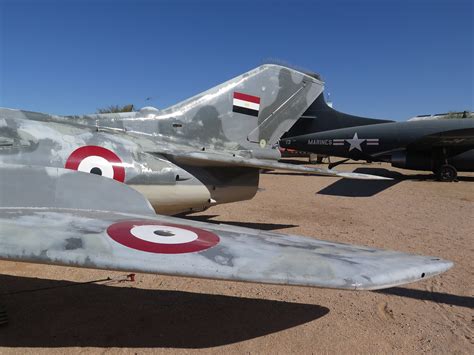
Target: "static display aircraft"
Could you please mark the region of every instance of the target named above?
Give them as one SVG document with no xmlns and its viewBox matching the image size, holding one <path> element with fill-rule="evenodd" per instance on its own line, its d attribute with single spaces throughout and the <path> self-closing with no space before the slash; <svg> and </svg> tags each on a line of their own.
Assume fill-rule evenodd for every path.
<svg viewBox="0 0 474 355">
<path fill-rule="evenodd" d="M 260 169 L 283 169 L 332 176 L 374 179 L 378 177 L 368 175 L 349 173 L 278 163 L 280 156 L 279 149 L 272 149 L 281 135 L 291 127 L 301 115 L 322 92 L 323 84 L 317 78 L 294 70 L 273 65 L 267 65 L 255 69 L 162 111 L 148 107 L 137 112 L 66 117 L 16 110 L 0 109 L 0 163 L 6 163 L 74 169 L 101 175 L 126 183 L 146 196 L 158 213 L 173 214 L 203 210 L 213 205 L 250 199 L 257 193 Z"/>
<path fill-rule="evenodd" d="M 456 179 L 458 171 L 474 171 L 474 119 L 457 119 L 427 120 L 398 122 L 353 116 L 339 112 L 328 106 L 322 93 L 288 132 L 282 138 L 279 145 L 283 148 L 300 150 L 320 154 L 348 158 L 342 162 L 349 159 L 388 162 L 395 167 L 416 170 L 426 170 L 435 172 L 439 180 L 446 181 L 452 181 Z"/>
<path fill-rule="evenodd" d="M 0 258 L 40 263 L 269 283 L 353 289 L 376 289 L 411 282 L 446 271 L 453 263 L 437 258 L 413 255 L 230 226 L 210 224 L 159 215 L 155 211 L 171 213 L 204 209 L 214 204 L 251 198 L 257 190 L 259 168 L 279 168 L 335 176 L 374 178 L 363 174 L 339 173 L 329 170 L 300 167 L 278 163 L 278 150 L 270 148 L 322 92 L 322 83 L 316 76 L 273 65 L 264 65 L 190 99 L 162 111 L 147 108 L 135 113 L 66 117 L 6 109 L 0 110 Z"/>
</svg>

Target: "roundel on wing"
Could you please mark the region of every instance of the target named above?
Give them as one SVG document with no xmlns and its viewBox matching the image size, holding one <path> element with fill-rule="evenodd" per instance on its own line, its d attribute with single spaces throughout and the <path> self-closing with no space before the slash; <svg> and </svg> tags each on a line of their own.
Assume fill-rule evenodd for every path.
<svg viewBox="0 0 474 355">
<path fill-rule="evenodd" d="M 66 161 L 65 168 L 68 169 L 91 173 L 114 179 L 121 182 L 125 182 L 125 171 L 121 159 L 112 151 L 102 147 L 96 146 L 84 146 L 75 150 Z"/>
<path fill-rule="evenodd" d="M 115 241 L 127 247 L 142 251 L 161 254 L 176 254 L 197 252 L 205 250 L 218 244 L 220 240 L 218 236 L 211 232 L 190 226 L 162 223 L 150 220 L 133 220 L 117 222 L 107 228 L 107 234 Z"/>
</svg>

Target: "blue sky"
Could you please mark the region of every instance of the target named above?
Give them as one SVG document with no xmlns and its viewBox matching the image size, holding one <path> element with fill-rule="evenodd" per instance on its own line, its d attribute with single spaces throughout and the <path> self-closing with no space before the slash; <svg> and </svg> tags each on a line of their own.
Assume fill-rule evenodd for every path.
<svg viewBox="0 0 474 355">
<path fill-rule="evenodd" d="M 261 64 L 269 59 L 276 59 L 318 72 L 323 76 L 336 109 L 349 113 L 402 120 L 420 114 L 473 109 L 473 51 L 473 6 L 471 0 L 405 0 L 248 1 L 149 1 L 0 0 L 0 106 L 61 114 L 89 113 L 107 105 L 132 103 L 139 107 L 150 105 L 163 108 L 209 88 Z"/>
</svg>

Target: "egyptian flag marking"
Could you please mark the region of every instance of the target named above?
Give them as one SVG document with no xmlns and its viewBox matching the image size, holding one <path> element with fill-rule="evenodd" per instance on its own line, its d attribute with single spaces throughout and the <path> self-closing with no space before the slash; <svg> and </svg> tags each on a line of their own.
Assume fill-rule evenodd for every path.
<svg viewBox="0 0 474 355">
<path fill-rule="evenodd" d="M 260 106 L 260 97 L 250 95 L 237 92 L 233 92 L 233 112 L 249 115 L 253 116 L 258 117 Z"/>
</svg>

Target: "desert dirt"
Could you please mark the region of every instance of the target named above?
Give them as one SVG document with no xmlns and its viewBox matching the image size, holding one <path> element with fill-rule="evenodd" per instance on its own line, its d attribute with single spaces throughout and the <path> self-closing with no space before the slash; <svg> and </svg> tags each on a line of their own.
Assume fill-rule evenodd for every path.
<svg viewBox="0 0 474 355">
<path fill-rule="evenodd" d="M 455 266 L 444 274 L 412 284 L 379 291 L 348 291 L 229 282 L 137 274 L 135 282 L 119 282 L 125 273 L 1 261 L 0 290 L 11 322 L 0 328 L 0 353 L 185 353 L 198 351 L 208 353 L 420 353 L 474 353 L 474 173 L 462 173 L 459 183 L 436 183 L 428 173 L 398 170 L 383 164 L 345 164 L 337 169 L 384 174 L 396 178 L 392 182 L 371 182 L 319 177 L 277 171 L 261 175 L 260 190 L 253 200 L 214 207 L 206 211 L 188 217 L 193 219 L 303 235 L 316 238 L 441 257 L 454 261 Z M 108 277 L 116 279 L 109 282 L 78 284 Z"/>
</svg>

